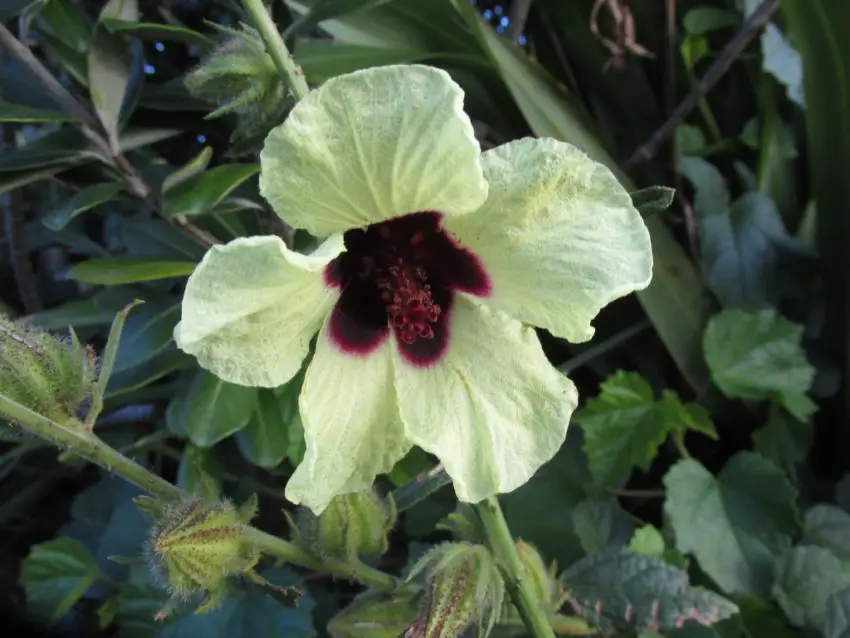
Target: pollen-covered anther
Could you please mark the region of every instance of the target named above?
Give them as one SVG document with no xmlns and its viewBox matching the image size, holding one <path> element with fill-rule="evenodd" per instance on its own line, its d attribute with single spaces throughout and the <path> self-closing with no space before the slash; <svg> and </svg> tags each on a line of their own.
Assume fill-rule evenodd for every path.
<svg viewBox="0 0 850 638">
<path fill-rule="evenodd" d="M 411 344 L 420 339 L 432 339 L 435 335 L 432 325 L 438 321 L 441 313 L 441 307 L 433 302 L 430 284 L 425 283 L 428 277 L 426 269 L 420 266 L 412 267 L 399 258 L 396 263 L 387 269 L 387 276 L 378 283 L 382 291 L 381 296 L 385 303 L 390 322 L 399 337 L 404 343 Z"/>
</svg>

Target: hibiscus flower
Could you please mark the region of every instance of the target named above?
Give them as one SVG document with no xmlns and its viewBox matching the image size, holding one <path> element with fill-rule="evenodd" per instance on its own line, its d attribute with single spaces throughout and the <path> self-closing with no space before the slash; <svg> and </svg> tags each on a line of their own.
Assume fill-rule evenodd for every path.
<svg viewBox="0 0 850 638">
<path fill-rule="evenodd" d="M 261 156 L 260 191 L 285 222 L 324 240 L 310 255 L 296 253 L 275 236 L 241 238 L 209 250 L 188 281 L 174 340 L 204 367 L 228 382 L 272 388 L 288 382 L 299 370 L 318 332 L 299 400 L 307 451 L 285 489 L 287 498 L 320 513 L 335 495 L 366 489 L 416 445 L 440 458 L 460 500 L 471 503 L 522 486 L 562 445 L 578 397 L 573 383 L 547 362 L 533 325 L 576 343 L 592 337 L 591 321 L 610 301 L 649 285 L 652 261 L 648 232 L 629 195 L 608 169 L 569 144 L 549 139 L 521 139 L 482 153 L 463 107 L 463 90 L 443 71 L 418 64 L 367 69 L 332 79 L 305 97 L 267 138 Z"/>
</svg>

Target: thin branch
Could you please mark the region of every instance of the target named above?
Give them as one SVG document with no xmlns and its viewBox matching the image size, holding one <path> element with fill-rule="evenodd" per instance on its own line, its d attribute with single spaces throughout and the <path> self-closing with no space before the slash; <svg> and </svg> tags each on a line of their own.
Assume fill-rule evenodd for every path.
<svg viewBox="0 0 850 638">
<path fill-rule="evenodd" d="M 525 29 L 532 2 L 532 0 L 514 0 L 509 15 L 509 23 L 506 32 L 507 38 L 513 42 L 518 43 L 520 37 L 523 33 Z"/>
<path fill-rule="evenodd" d="M 779 8 L 781 0 L 764 0 L 748 18 L 737 33 L 726 45 L 716 60 L 694 88 L 670 115 L 666 121 L 655 131 L 645 143 L 641 145 L 623 165 L 627 171 L 639 163 L 653 158 L 664 141 L 674 132 L 676 128 L 699 101 L 723 76 L 735 60 Z"/>
</svg>

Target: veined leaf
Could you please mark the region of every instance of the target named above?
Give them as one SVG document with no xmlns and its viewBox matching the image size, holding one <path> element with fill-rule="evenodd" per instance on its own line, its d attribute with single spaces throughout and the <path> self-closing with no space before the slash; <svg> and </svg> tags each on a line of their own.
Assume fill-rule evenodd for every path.
<svg viewBox="0 0 850 638">
<path fill-rule="evenodd" d="M 823 632 L 827 621 L 827 603 L 831 596 L 850 588 L 850 564 L 843 562 L 828 550 L 814 546 L 799 546 L 785 553 L 776 564 L 772 594 L 793 625 L 800 627 L 810 627 Z"/>
<path fill-rule="evenodd" d="M 812 507 L 806 513 L 804 521 L 804 542 L 831 550 L 837 557 L 850 563 L 850 514 L 836 506 L 825 504 L 820 504 Z"/>
</svg>

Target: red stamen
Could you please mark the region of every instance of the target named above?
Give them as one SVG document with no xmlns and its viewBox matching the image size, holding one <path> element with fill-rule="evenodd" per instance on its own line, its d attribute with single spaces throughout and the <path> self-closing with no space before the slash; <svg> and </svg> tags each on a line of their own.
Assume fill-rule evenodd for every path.
<svg viewBox="0 0 850 638">
<path fill-rule="evenodd" d="M 378 285 L 383 290 L 382 295 L 392 325 L 403 342 L 411 344 L 420 339 L 432 339 L 435 334 L 431 324 L 438 322 L 441 311 L 440 305 L 433 303 L 430 285 L 424 283 L 427 279 L 427 271 L 421 267 L 411 267 L 401 259 L 397 259 L 395 264 L 387 268 L 387 275 L 379 280 Z"/>
</svg>

